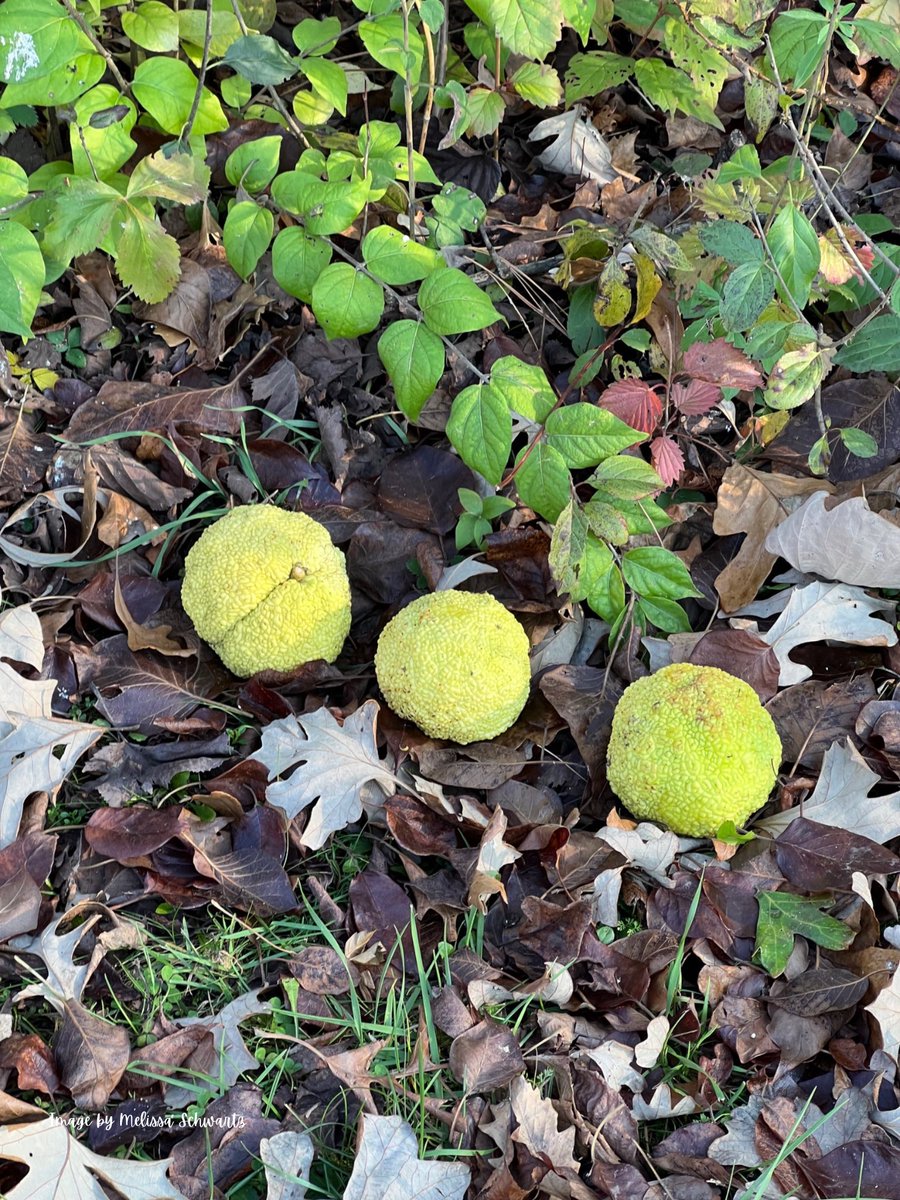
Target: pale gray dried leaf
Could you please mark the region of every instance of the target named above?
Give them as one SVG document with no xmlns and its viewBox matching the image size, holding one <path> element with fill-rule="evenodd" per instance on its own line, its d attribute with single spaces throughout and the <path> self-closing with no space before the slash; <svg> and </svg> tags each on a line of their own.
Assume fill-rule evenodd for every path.
<svg viewBox="0 0 900 1200">
<path fill-rule="evenodd" d="M 567 112 L 548 118 L 538 124 L 529 135 L 529 140 L 534 141 L 555 137 L 554 141 L 538 155 L 538 160 L 546 169 L 556 171 L 562 174 L 594 179 L 601 184 L 608 184 L 618 178 L 618 172 L 613 168 L 610 148 L 595 126 L 585 119 L 583 109 L 577 105 Z"/>
<path fill-rule="evenodd" d="M 755 1167 L 763 1164 L 757 1150 L 755 1134 L 757 1119 L 763 1107 L 763 1100 L 760 1096 L 751 1095 L 748 1104 L 734 1108 L 728 1118 L 723 1122 L 729 1132 L 711 1143 L 707 1155 L 721 1165 Z"/>
<path fill-rule="evenodd" d="M 892 602 L 871 597 L 861 588 L 841 583 L 815 582 L 805 587 L 794 589 L 782 614 L 771 628 L 760 636 L 773 647 L 780 665 L 779 685 L 783 687 L 809 678 L 813 673 L 809 667 L 794 662 L 789 658 L 791 649 L 802 644 L 828 641 L 870 646 L 888 646 L 896 644 L 898 635 L 890 623 L 874 617 L 878 612 L 895 610 Z"/>
<path fill-rule="evenodd" d="M 109 1193 L 103 1189 L 101 1181 L 126 1200 L 184 1200 L 184 1195 L 167 1179 L 171 1159 L 151 1162 L 124 1160 L 95 1154 L 71 1135 L 66 1124 L 57 1118 L 48 1118 L 42 1121 L 6 1125 L 0 1129 L 0 1158 L 22 1163 L 29 1168 L 27 1176 L 4 1195 L 6 1200 L 109 1200 Z"/>
<path fill-rule="evenodd" d="M 351 1175 L 342 1200 L 462 1200 L 470 1181 L 470 1169 L 463 1164 L 436 1159 L 423 1160 L 418 1157 L 418 1144 L 414 1131 L 398 1116 L 378 1116 L 367 1113 L 363 1115 L 362 1135 Z"/>
<path fill-rule="evenodd" d="M 585 619 L 583 609 L 579 606 L 574 609 L 573 619 L 563 621 L 559 628 L 544 637 L 532 651 L 531 664 L 531 672 L 534 677 L 544 670 L 557 666 L 571 663 L 584 633 Z"/>
<path fill-rule="evenodd" d="M 783 558 L 799 570 L 831 580 L 868 587 L 896 588 L 900 575 L 900 528 L 884 517 L 872 511 L 864 498 L 854 497 L 830 509 L 826 509 L 826 494 L 820 491 L 813 494 L 768 535 L 765 545 L 766 550 Z"/>
<path fill-rule="evenodd" d="M 866 1006 L 866 1011 L 870 1013 L 877 1023 L 880 1030 L 884 1052 L 896 1061 L 900 1061 L 900 964 L 893 974 L 889 985 L 881 990 L 871 1004 Z"/>
<path fill-rule="evenodd" d="M 689 1115 L 697 1111 L 697 1104 L 691 1096 L 675 1096 L 667 1084 L 659 1084 L 654 1090 L 649 1101 L 645 1102 L 639 1094 L 634 1097 L 632 1108 L 633 1115 L 637 1121 L 664 1119 Z"/>
<path fill-rule="evenodd" d="M 625 866 L 602 870 L 595 878 L 592 900 L 592 918 L 594 922 L 614 929 L 619 924 L 618 905 L 622 884 L 622 878 Z"/>
<path fill-rule="evenodd" d="M 10 845 L 17 836 L 25 802 L 33 793 L 44 792 L 53 795 L 81 756 L 103 734 L 101 728 L 52 716 L 51 702 L 56 680 L 26 680 L 6 662 L 0 662 L 0 848 Z M 37 617 L 26 609 L 12 609 L 0 619 L 0 655 L 40 667 L 44 649 Z"/>
<path fill-rule="evenodd" d="M 80 1001 L 84 987 L 105 952 L 102 947 L 92 955 L 89 962 L 75 964 L 74 956 L 81 940 L 100 919 L 102 914 L 95 913 L 67 934 L 56 934 L 61 923 L 70 919 L 81 905 L 53 919 L 38 936 L 16 939 L 12 944 L 18 953 L 40 957 L 47 970 L 46 977 L 21 989 L 13 999 L 18 1001 L 37 996 L 46 1000 L 63 1014 L 67 1001 Z"/>
<path fill-rule="evenodd" d="M 217 1079 L 219 1094 L 223 1094 L 236 1083 L 241 1074 L 258 1069 L 259 1063 L 246 1047 L 239 1025 L 248 1018 L 272 1012 L 270 1003 L 259 1001 L 260 988 L 237 997 L 214 1016 L 179 1018 L 175 1023 L 182 1027 L 201 1025 L 212 1033 L 212 1049 L 215 1059 L 210 1073 Z M 182 1108 L 196 1098 L 195 1092 L 180 1087 L 167 1085 L 165 1096 L 167 1107 Z"/>
<path fill-rule="evenodd" d="M 670 1024 L 667 1018 L 662 1014 L 651 1019 L 648 1024 L 644 1040 L 637 1044 L 634 1049 L 635 1061 L 639 1067 L 647 1069 L 655 1067 L 669 1034 Z"/>
<path fill-rule="evenodd" d="M 651 877 L 662 884 L 668 886 L 666 871 L 673 862 L 679 848 L 677 835 L 649 823 L 642 823 L 632 830 L 606 826 L 595 835 L 628 860 L 629 865 L 641 868 Z"/>
<path fill-rule="evenodd" d="M 825 753 L 818 781 L 812 795 L 799 807 L 773 814 L 753 825 L 776 838 L 798 815 L 819 823 L 849 830 L 880 844 L 885 844 L 900 835 L 900 791 L 880 796 L 869 797 L 869 792 L 880 779 L 868 766 L 854 746 L 846 739 L 841 743 L 833 743 Z"/>
<path fill-rule="evenodd" d="M 305 1200 L 309 1171 L 314 1154 L 314 1147 L 310 1137 L 306 1132 L 286 1131 L 277 1134 L 271 1138 L 261 1139 L 259 1151 L 264 1167 L 267 1189 L 266 1200 Z"/>
<path fill-rule="evenodd" d="M 633 1047 L 609 1038 L 596 1047 L 584 1050 L 583 1055 L 595 1063 L 599 1067 L 605 1081 L 612 1090 L 618 1093 L 625 1086 L 638 1095 L 643 1091 L 645 1084 L 644 1076 L 634 1069 L 633 1063 L 634 1053 Z"/>
<path fill-rule="evenodd" d="M 551 1100 L 541 1097 L 540 1092 L 520 1076 L 513 1081 L 510 1087 L 510 1101 L 518 1126 L 512 1135 L 512 1139 L 522 1144 L 536 1157 L 552 1164 L 556 1172 L 567 1169 L 578 1173 L 578 1164 L 574 1158 L 575 1130 L 574 1126 L 562 1132 L 558 1129 L 558 1113 Z"/>
<path fill-rule="evenodd" d="M 497 573 L 497 568 L 479 560 L 479 556 L 472 555 L 454 564 L 445 567 L 435 587 L 435 591 L 451 590 L 458 587 L 464 582 L 477 576 Z"/>
<path fill-rule="evenodd" d="M 270 781 L 295 767 L 291 775 L 268 785 L 267 800 L 292 819 L 302 810 L 315 802 L 300 840 L 305 847 L 320 849 L 330 836 L 361 817 L 364 805 L 380 810 L 385 798 L 395 791 L 395 777 L 378 755 L 374 726 L 380 708 L 375 700 L 368 700 L 340 725 L 326 708 L 298 717 L 292 716 L 271 722 L 263 731 L 261 748 L 250 756 L 267 766 Z"/>
</svg>

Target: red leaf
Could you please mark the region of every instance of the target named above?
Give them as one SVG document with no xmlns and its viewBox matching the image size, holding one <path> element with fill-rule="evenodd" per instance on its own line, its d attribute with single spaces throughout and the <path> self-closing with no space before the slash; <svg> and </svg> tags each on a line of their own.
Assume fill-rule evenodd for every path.
<svg viewBox="0 0 900 1200">
<path fill-rule="evenodd" d="M 663 436 L 655 438 L 650 444 L 651 463 L 665 485 L 669 486 L 677 481 L 684 469 L 685 465 L 683 454 L 676 442 L 668 437 Z"/>
<path fill-rule="evenodd" d="M 696 343 L 687 350 L 684 357 L 684 371 L 695 378 L 717 384 L 723 387 L 735 387 L 746 391 L 763 384 L 762 376 L 746 355 L 723 338 L 719 338 L 709 343 Z"/>
<path fill-rule="evenodd" d="M 714 384 L 700 379 L 694 378 L 685 383 L 675 383 L 672 388 L 671 395 L 672 400 L 677 409 L 685 416 L 696 416 L 705 414 L 717 404 L 722 398 L 721 389 Z"/>
<path fill-rule="evenodd" d="M 662 403 L 656 392 L 640 379 L 630 378 L 613 383 L 600 395 L 599 404 L 632 428 L 649 434 L 655 430 L 662 412 Z"/>
</svg>

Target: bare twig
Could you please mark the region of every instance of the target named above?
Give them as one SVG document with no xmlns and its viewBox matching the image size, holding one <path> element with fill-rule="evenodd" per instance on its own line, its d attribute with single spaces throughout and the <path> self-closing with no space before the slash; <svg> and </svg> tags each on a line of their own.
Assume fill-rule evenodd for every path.
<svg viewBox="0 0 900 1200">
<path fill-rule="evenodd" d="M 98 38 L 89 24 L 69 0 L 62 0 L 69 15 L 76 23 L 91 43 L 97 52 L 103 57 L 121 92 L 126 95 L 130 90 L 130 85 L 123 77 L 111 53 L 106 49 Z"/>
</svg>

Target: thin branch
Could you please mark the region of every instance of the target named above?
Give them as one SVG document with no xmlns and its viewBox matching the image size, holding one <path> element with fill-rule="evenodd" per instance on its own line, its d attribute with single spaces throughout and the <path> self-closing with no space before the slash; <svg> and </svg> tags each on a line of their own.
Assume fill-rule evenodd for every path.
<svg viewBox="0 0 900 1200">
<path fill-rule="evenodd" d="M 130 85 L 124 78 L 111 54 L 102 44 L 89 24 L 69 0 L 62 0 L 68 13 L 89 40 L 97 52 L 103 57 L 121 92 L 126 95 L 130 90 Z"/>
<path fill-rule="evenodd" d="M 185 144 L 189 141 L 197 116 L 202 98 L 208 66 L 212 34 L 213 5 L 211 0 L 207 0 L 206 17 L 203 50 L 198 75 L 198 80 L 189 115 L 180 139 Z"/>
</svg>

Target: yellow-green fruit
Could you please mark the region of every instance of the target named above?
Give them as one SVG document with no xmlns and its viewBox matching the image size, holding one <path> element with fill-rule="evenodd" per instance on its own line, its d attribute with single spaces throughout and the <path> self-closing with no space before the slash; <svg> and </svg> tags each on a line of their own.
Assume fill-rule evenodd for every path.
<svg viewBox="0 0 900 1200">
<path fill-rule="evenodd" d="M 717 668 L 678 663 L 636 681 L 626 689 L 614 712 L 608 755 L 608 780 L 614 791 L 635 817 L 661 822 L 676 833 L 691 836 L 711 836 L 728 820 L 740 827 L 765 802 L 771 792 L 782 757 L 782 747 L 775 725 L 749 684 Z"/>
<path fill-rule="evenodd" d="M 431 737 L 448 739 L 464 744 L 493 738 L 514 724 L 528 697 L 530 685 L 529 640 L 516 618 L 490 595 L 445 590 L 415 600 L 391 619 L 379 638 L 375 662 L 378 683 L 387 702 L 396 713 L 413 722 Z"/>
<path fill-rule="evenodd" d="M 250 505 L 237 508 L 208 528 L 187 555 L 182 590 L 182 602 L 200 637 L 210 644 L 230 670 L 243 677 L 265 669 L 286 670 L 319 658 L 331 662 L 338 656 L 350 627 L 350 591 L 343 554 L 334 546 L 326 529 L 307 515 L 264 505 Z"/>
</svg>

